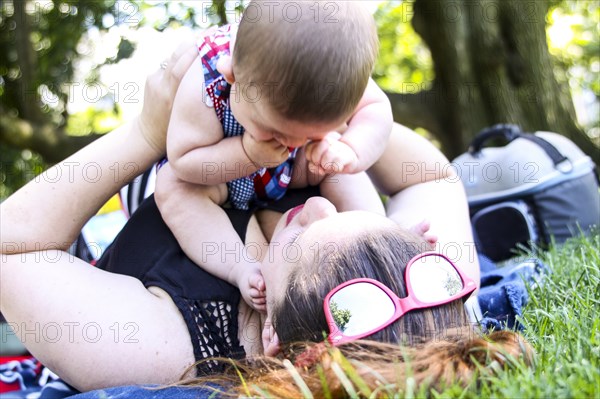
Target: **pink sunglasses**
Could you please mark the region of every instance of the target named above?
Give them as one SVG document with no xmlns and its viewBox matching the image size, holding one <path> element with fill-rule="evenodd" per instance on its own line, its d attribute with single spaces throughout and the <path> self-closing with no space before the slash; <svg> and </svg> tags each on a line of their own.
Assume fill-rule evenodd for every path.
<svg viewBox="0 0 600 399">
<path fill-rule="evenodd" d="M 412 310 L 439 306 L 467 296 L 476 289 L 476 284 L 458 268 L 444 255 L 432 252 L 426 252 L 418 255 L 410 260 L 405 270 L 405 279 L 408 297 L 400 298 L 381 282 L 366 278 L 353 279 L 337 286 L 327 294 L 324 300 L 324 310 L 330 331 L 328 339 L 333 346 L 360 339 L 380 331 Z"/>
</svg>

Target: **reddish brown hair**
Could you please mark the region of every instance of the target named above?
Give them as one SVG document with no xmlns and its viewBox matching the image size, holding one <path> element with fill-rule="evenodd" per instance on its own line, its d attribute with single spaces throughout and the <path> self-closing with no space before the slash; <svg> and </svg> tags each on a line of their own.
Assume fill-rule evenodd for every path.
<svg viewBox="0 0 600 399">
<path fill-rule="evenodd" d="M 370 392 L 379 392 L 372 397 L 387 397 L 406 388 L 407 381 L 410 377 L 418 387 L 423 385 L 440 390 L 455 383 L 465 386 L 480 375 L 493 375 L 500 370 L 513 367 L 519 362 L 529 365 L 533 365 L 533 352 L 529 344 L 517 333 L 510 331 L 499 331 L 486 336 L 455 336 L 440 340 L 434 340 L 412 347 L 363 340 L 324 350 L 310 366 L 291 368 L 290 362 L 283 357 L 278 358 L 266 357 L 236 361 L 221 359 L 231 366 L 226 374 L 217 377 L 186 380 L 177 385 L 198 386 L 211 382 L 221 387 L 231 387 L 218 389 L 220 396 L 236 397 L 243 396 L 262 397 L 265 393 L 272 397 L 304 397 L 294 377 L 301 378 L 315 398 L 337 397 L 348 397 L 347 393 L 338 374 L 340 369 L 347 374 L 349 370 L 360 378 Z M 302 353 L 312 346 L 321 344 L 305 343 L 294 345 L 294 353 Z"/>
<path fill-rule="evenodd" d="M 389 385 L 391 390 L 383 390 L 375 397 L 386 397 L 390 394 L 404 389 L 408 377 L 412 378 L 417 385 L 426 384 L 430 387 L 439 389 L 457 382 L 465 386 L 481 373 L 494 374 L 497 370 L 513 366 L 518 359 L 523 359 L 526 364 L 532 364 L 532 351 L 528 343 L 516 333 L 507 331 L 493 332 L 489 337 L 455 337 L 440 341 L 433 341 L 413 347 L 406 347 L 369 341 L 356 342 L 325 351 L 312 367 L 297 368 L 298 375 L 302 378 L 315 398 L 324 398 L 326 388 L 333 398 L 348 396 L 332 364 L 336 363 L 343 369 L 352 368 L 364 381 L 367 387 L 372 391 L 383 385 Z M 245 387 L 237 383 L 236 394 L 261 395 L 264 391 L 275 397 L 301 397 L 302 393 L 295 382 L 291 372 L 282 360 L 270 359 L 265 362 L 254 363 L 252 368 L 245 369 Z"/>
</svg>

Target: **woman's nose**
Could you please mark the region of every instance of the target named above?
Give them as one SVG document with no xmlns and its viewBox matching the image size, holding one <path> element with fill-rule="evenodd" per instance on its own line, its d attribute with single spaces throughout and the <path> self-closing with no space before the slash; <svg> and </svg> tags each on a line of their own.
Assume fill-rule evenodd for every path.
<svg viewBox="0 0 600 399">
<path fill-rule="evenodd" d="M 322 197 L 311 197 L 305 202 L 302 212 L 299 216 L 299 222 L 304 225 L 309 225 L 319 220 L 324 219 L 337 213 L 335 206 L 328 200 Z"/>
</svg>

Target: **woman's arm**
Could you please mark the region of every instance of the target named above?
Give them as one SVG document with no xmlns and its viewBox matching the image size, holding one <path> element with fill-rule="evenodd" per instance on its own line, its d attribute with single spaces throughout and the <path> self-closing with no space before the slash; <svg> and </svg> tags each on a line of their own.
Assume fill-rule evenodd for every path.
<svg viewBox="0 0 600 399">
<path fill-rule="evenodd" d="M 176 382 L 194 359 L 193 350 L 186 324 L 169 296 L 163 291 L 154 287 L 146 289 L 139 280 L 128 276 L 106 272 L 56 249 L 66 248 L 79 232 L 80 228 L 107 198 L 136 174 L 128 164 L 143 170 L 164 154 L 166 129 L 173 97 L 180 79 L 191 63 L 196 53 L 194 46 L 186 45 L 176 51 L 165 70 L 158 71 L 147 79 L 144 109 L 137 120 L 96 141 L 28 184 L 1 204 L 2 250 L 0 272 L 0 309 L 17 336 L 32 354 L 80 391 L 127 384 L 154 383 L 163 384 Z M 87 166 L 89 174 L 81 174 Z"/>
<path fill-rule="evenodd" d="M 141 116 L 101 138 L 40 175 L 3 202 L 0 207 L 1 254 L 8 254 L 53 249 L 66 250 L 80 232 L 81 228 L 113 194 L 159 159 L 165 153 L 165 137 L 169 115 L 175 91 L 181 78 L 196 55 L 193 48 L 187 45 L 179 48 L 172 56 L 165 70 L 158 71 L 149 77 L 146 84 L 144 106 Z"/>
<path fill-rule="evenodd" d="M 409 228 L 427 219 L 431 225 L 430 233 L 438 237 L 437 250 L 448 256 L 467 272 L 475 281 L 479 283 L 479 265 L 472 234 L 466 197 L 463 185 L 446 157 L 427 140 L 414 132 L 395 123 L 388 146 L 383 155 L 369 171 L 369 175 L 379 190 L 390 197 L 386 206 L 388 216 L 402 226 Z"/>
</svg>

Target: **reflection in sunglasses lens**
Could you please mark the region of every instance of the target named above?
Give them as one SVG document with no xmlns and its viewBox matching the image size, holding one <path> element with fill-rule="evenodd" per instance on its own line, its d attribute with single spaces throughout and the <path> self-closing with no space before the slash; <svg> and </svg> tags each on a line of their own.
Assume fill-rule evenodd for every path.
<svg viewBox="0 0 600 399">
<path fill-rule="evenodd" d="M 451 297 L 461 291 L 463 287 L 463 282 L 453 265 L 446 260 L 437 256 L 426 256 L 416 261 L 411 267 L 408 278 L 410 279 L 410 285 L 415 296 L 420 301 L 426 303 L 432 303 L 441 301 Z"/>
<path fill-rule="evenodd" d="M 331 300 L 330 305 L 330 310 L 333 317 L 334 321 L 337 326 L 341 331 L 345 331 L 346 325 L 350 321 L 351 317 L 351 311 L 348 309 L 340 309 L 338 305 L 335 301 Z"/>
<path fill-rule="evenodd" d="M 329 342 L 334 345 L 340 344 L 362 338 L 371 335 L 403 317 L 406 313 L 414 310 L 433 307 L 448 303 L 459 297 L 464 297 L 476 289 L 475 283 L 466 276 L 462 277 L 455 265 L 441 254 L 430 252 L 415 256 L 409 263 L 405 271 L 406 286 L 408 293 L 407 297 L 400 298 L 388 287 L 379 281 L 368 278 L 360 278 L 351 280 L 334 288 L 325 298 L 325 311 L 330 331 Z"/>
<path fill-rule="evenodd" d="M 329 309 L 336 325 L 346 336 L 356 336 L 367 332 L 377 328 L 392 318 L 395 311 L 395 306 L 391 298 L 383 291 L 378 287 L 366 281 L 346 286 L 338 291 L 330 298 L 329 305 Z"/>
</svg>

